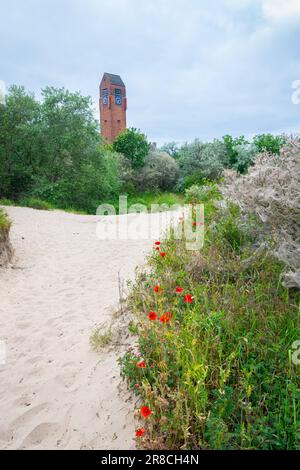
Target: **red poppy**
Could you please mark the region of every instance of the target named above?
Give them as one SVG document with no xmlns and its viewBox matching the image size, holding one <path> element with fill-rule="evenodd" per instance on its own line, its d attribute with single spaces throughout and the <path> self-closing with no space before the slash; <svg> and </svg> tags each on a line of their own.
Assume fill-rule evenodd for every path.
<svg viewBox="0 0 300 470">
<path fill-rule="evenodd" d="M 156 251 L 159 251 L 160 249 L 160 247 L 156 247 Z"/>
<path fill-rule="evenodd" d="M 192 304 L 193 302 L 193 298 L 191 294 L 186 294 L 188 295 L 184 296 L 184 301 L 185 303 L 189 303 Z"/>
<path fill-rule="evenodd" d="M 140 410 L 141 414 L 144 418 L 148 418 L 151 414 L 152 412 L 148 406 L 142 406 Z"/>
<path fill-rule="evenodd" d="M 198 222 L 194 221 L 193 224 L 193 225 L 195 228 L 198 224 L 198 226 L 202 226 L 203 224 L 203 222 L 196 223 Z"/>
<path fill-rule="evenodd" d="M 157 284 L 154 288 L 154 292 L 157 293 L 158 293 L 163 289 L 158 285 Z"/>
<path fill-rule="evenodd" d="M 137 429 L 135 434 L 137 438 L 138 437 L 142 437 L 145 433 L 145 429 L 144 428 L 140 428 L 138 429 Z"/>
<path fill-rule="evenodd" d="M 182 293 L 184 289 L 182 287 L 178 286 L 176 286 L 176 289 L 175 289 L 177 293 Z"/>
<path fill-rule="evenodd" d="M 160 317 L 159 321 L 163 323 L 167 323 L 171 320 L 172 316 L 172 313 L 170 312 L 166 312 L 165 314 Z"/>
<path fill-rule="evenodd" d="M 164 252 L 160 252 L 161 257 L 165 257 L 166 255 L 166 253 Z"/>
<path fill-rule="evenodd" d="M 137 363 L 137 367 L 140 368 L 146 368 L 146 364 L 145 361 L 141 361 L 140 363 Z"/>
<path fill-rule="evenodd" d="M 157 319 L 157 315 L 156 312 L 152 311 L 150 313 L 149 311 L 148 318 L 152 321 L 153 321 Z"/>
<path fill-rule="evenodd" d="M 158 246 L 162 243 L 160 241 L 156 241 L 155 244 L 156 245 Z"/>
<path fill-rule="evenodd" d="M 136 389 L 138 389 L 140 387 L 139 384 L 135 384 L 134 387 Z"/>
</svg>

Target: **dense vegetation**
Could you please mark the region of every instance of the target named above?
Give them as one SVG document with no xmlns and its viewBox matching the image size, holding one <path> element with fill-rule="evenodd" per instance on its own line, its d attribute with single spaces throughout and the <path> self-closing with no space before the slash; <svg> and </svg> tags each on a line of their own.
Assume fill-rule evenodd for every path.
<svg viewBox="0 0 300 470">
<path fill-rule="evenodd" d="M 244 137 L 236 138 L 226 136 L 221 140 L 215 140 L 209 143 L 203 143 L 198 140 L 180 147 L 174 142 L 167 144 L 159 151 L 152 148 L 144 135 L 136 129 L 129 129 L 121 133 L 113 145 L 107 145 L 101 140 L 98 123 L 94 118 L 91 99 L 78 93 L 72 93 L 64 89 L 46 88 L 42 91 L 42 100 L 39 101 L 22 87 L 12 86 L 0 106 L 0 198 L 7 203 L 11 200 L 20 204 L 45 209 L 55 207 L 95 213 L 97 206 L 104 202 L 117 202 L 120 193 L 127 193 L 132 200 L 142 198 L 143 194 L 182 191 L 193 184 L 220 179 L 224 168 L 232 168 L 244 173 L 253 162 L 257 153 L 263 149 L 277 154 L 285 138 L 268 135 L 257 136 L 249 143 Z"/>
<path fill-rule="evenodd" d="M 210 185 L 206 188 L 194 186 L 187 191 L 188 202 L 196 203 L 197 199 L 205 204 L 205 244 L 201 251 L 189 251 L 184 240 L 169 239 L 156 243 L 149 261 L 151 269 L 139 274 L 128 304 L 134 316 L 129 328 L 131 332 L 137 334 L 137 344 L 120 359 L 123 375 L 132 390 L 140 399 L 140 426 L 136 433 L 138 445 L 151 449 L 300 449 L 300 386 L 299 365 L 293 362 L 293 342 L 299 339 L 300 316 L 299 291 L 286 289 L 280 282 L 283 264 L 272 256 L 265 242 L 263 224 L 251 213 L 242 215 L 236 205 L 224 201 L 218 187 Z"/>
</svg>

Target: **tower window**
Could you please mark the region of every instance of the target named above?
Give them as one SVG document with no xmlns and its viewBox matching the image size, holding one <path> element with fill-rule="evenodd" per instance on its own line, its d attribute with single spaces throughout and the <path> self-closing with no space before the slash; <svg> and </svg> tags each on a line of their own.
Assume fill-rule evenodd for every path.
<svg viewBox="0 0 300 470">
<path fill-rule="evenodd" d="M 106 88 L 104 89 L 102 89 L 102 101 L 104 106 L 106 106 L 108 103 L 108 89 Z"/>
<path fill-rule="evenodd" d="M 115 92 L 115 104 L 119 106 L 122 104 L 122 100 L 121 89 L 117 89 L 116 87 Z"/>
</svg>

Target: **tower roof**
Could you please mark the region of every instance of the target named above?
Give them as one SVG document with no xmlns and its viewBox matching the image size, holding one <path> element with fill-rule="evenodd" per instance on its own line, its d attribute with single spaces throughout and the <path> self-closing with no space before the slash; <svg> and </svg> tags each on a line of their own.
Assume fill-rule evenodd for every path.
<svg viewBox="0 0 300 470">
<path fill-rule="evenodd" d="M 104 73 L 102 80 L 107 79 L 112 85 L 121 86 L 125 87 L 125 85 L 120 76 L 118 75 L 108 73 Z"/>
</svg>

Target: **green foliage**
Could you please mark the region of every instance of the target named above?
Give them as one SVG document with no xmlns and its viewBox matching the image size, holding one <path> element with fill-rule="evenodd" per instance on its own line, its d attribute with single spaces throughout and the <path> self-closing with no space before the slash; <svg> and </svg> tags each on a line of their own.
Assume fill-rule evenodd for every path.
<svg viewBox="0 0 300 470">
<path fill-rule="evenodd" d="M 120 157 L 101 142 L 98 125 L 93 116 L 91 99 L 64 89 L 46 88 L 42 91 L 42 102 L 36 101 L 33 95 L 26 93 L 23 87 L 12 86 L 6 98 L 5 104 L 0 106 L 0 197 L 26 201 L 36 199 L 49 202 L 52 206 L 63 208 L 73 207 L 78 210 L 94 213 L 100 203 L 118 192 L 121 184 L 119 163 Z"/>
<path fill-rule="evenodd" d="M 207 181 L 202 186 L 194 185 L 185 190 L 185 199 L 187 203 L 195 204 L 200 203 L 204 203 L 209 202 L 212 200 L 217 200 L 222 198 L 221 194 L 218 186 L 214 183 Z"/>
<path fill-rule="evenodd" d="M 146 136 L 138 130 L 134 128 L 129 128 L 119 134 L 117 138 L 113 144 L 113 149 L 117 152 L 122 154 L 131 161 L 134 168 L 139 168 L 144 165 L 145 157 L 149 153 L 150 149 L 150 145 L 147 140 Z"/>
<path fill-rule="evenodd" d="M 153 414 L 142 424 L 147 430 L 140 444 L 149 449 L 248 449 L 275 450 L 300 448 L 300 382 L 299 367 L 291 362 L 292 343 L 299 338 L 300 317 L 299 294 L 287 290 L 278 282 L 284 267 L 262 250 L 257 254 L 253 249 L 253 222 L 241 218 L 236 206 L 229 206 L 226 213 L 215 208 L 206 229 L 205 246 L 200 252 L 186 250 L 185 241 L 163 240 L 161 248 L 166 254 L 163 259 L 155 249 L 149 260 L 151 271 L 147 270 L 138 277 L 130 298 L 130 306 L 136 318 L 137 345 L 120 359 L 123 375 L 129 386 L 139 397 L 139 403 L 149 406 Z M 166 312 L 172 312 L 170 323 L 162 323 L 158 320 L 149 321 L 148 311 L 155 311 L 159 317 Z M 192 303 L 186 303 L 183 298 L 187 293 L 193 296 Z M 147 367 L 140 369 L 136 364 L 143 360 Z M 176 285 L 184 289 L 183 293 L 175 293 Z M 161 290 L 156 294 L 153 287 L 159 284 Z"/>
<path fill-rule="evenodd" d="M 176 161 L 166 153 L 151 152 L 146 156 L 144 166 L 138 171 L 137 178 L 138 185 L 141 190 L 152 191 L 154 192 L 159 190 L 164 191 L 172 190 L 175 186 L 178 178 L 179 170 Z"/>
<path fill-rule="evenodd" d="M 160 151 L 168 154 L 175 159 L 177 159 L 179 156 L 179 150 L 180 150 L 178 145 L 177 142 L 171 141 L 173 142 L 165 143 L 160 149 Z"/>
<path fill-rule="evenodd" d="M 283 136 L 274 136 L 271 134 L 260 134 L 262 135 L 257 135 L 253 138 L 253 142 L 259 152 L 267 151 L 273 154 L 279 154 L 282 147 L 286 142 L 286 138 Z"/>
<path fill-rule="evenodd" d="M 7 215 L 5 211 L 0 207 L 0 230 L 2 229 L 6 230 L 10 228 L 11 224 L 11 222 Z"/>
<path fill-rule="evenodd" d="M 228 158 L 225 144 L 219 140 L 215 140 L 210 143 L 203 143 L 196 139 L 195 141 L 190 144 L 186 144 L 180 149 L 179 163 L 181 174 L 181 179 L 179 185 L 180 188 L 186 188 L 193 184 L 200 184 L 206 180 L 217 180 L 221 177 L 224 167 L 226 167 L 228 163 Z"/>
<path fill-rule="evenodd" d="M 32 208 L 40 210 L 51 210 L 55 208 L 48 202 L 33 197 L 29 197 L 23 199 L 19 202 L 21 206 L 29 207 Z"/>
<path fill-rule="evenodd" d="M 229 135 L 225 135 L 223 138 L 223 141 L 226 147 L 226 149 L 228 156 L 229 161 L 229 165 L 231 168 L 235 166 L 237 164 L 239 156 L 238 152 L 237 147 L 248 144 L 250 142 L 247 142 L 244 136 L 241 136 L 237 138 L 233 138 L 233 137 Z"/>
<path fill-rule="evenodd" d="M 135 192 L 137 193 L 128 194 L 127 197 L 128 197 L 127 202 L 129 209 L 132 205 L 139 204 L 144 205 L 150 212 L 152 208 L 155 212 L 160 211 L 164 211 L 168 210 L 168 207 L 171 208 L 176 205 L 184 205 L 184 198 L 181 193 L 163 192 L 159 193 L 149 192 Z M 119 200 L 118 198 L 113 198 L 107 202 L 115 207 L 116 213 L 118 212 Z"/>
</svg>

